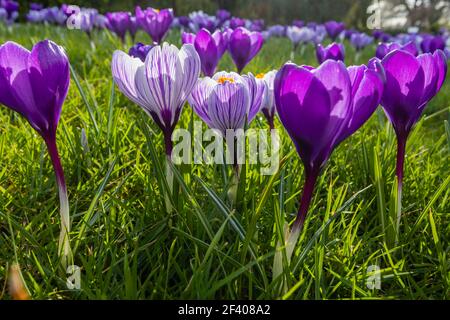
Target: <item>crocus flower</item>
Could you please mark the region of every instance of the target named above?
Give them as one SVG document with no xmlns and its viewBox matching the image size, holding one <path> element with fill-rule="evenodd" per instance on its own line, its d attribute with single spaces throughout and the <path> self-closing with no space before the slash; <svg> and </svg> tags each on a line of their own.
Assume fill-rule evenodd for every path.
<svg viewBox="0 0 450 320">
<path fill-rule="evenodd" d="M 433 53 L 437 50 L 445 50 L 446 44 L 444 38 L 441 36 L 427 36 L 422 40 L 421 45 L 422 53 Z"/>
<path fill-rule="evenodd" d="M 240 27 L 245 27 L 245 23 L 246 24 L 245 20 L 237 17 L 234 17 L 229 20 L 229 28 L 230 28 L 234 30 Z"/>
<path fill-rule="evenodd" d="M 211 16 L 207 14 L 202 11 L 197 11 L 190 13 L 189 16 L 190 21 L 189 26 L 192 32 L 197 32 L 201 29 L 204 28 L 210 31 L 210 32 L 214 32 L 218 24 L 218 20 L 215 16 Z"/>
<path fill-rule="evenodd" d="M 31 52 L 14 42 L 7 42 L 0 47 L 0 103 L 19 113 L 26 118 L 32 127 L 41 135 L 45 142 L 53 165 L 59 190 L 61 223 L 61 231 L 59 241 L 59 252 L 62 256 L 62 261 L 65 265 L 71 257 L 69 241 L 70 223 L 68 198 L 64 175 L 56 144 L 56 133 L 62 107 L 68 91 L 70 80 L 69 62 L 63 48 L 51 41 L 46 40 L 36 44 Z"/>
<path fill-rule="evenodd" d="M 269 32 L 270 36 L 275 37 L 284 37 L 286 34 L 286 27 L 281 25 L 272 25 L 274 26 L 270 26 L 267 30 Z"/>
<path fill-rule="evenodd" d="M 216 13 L 216 18 L 218 19 L 219 25 L 220 26 L 224 24 L 225 22 L 231 18 L 231 14 L 228 10 L 222 9 L 218 9 Z"/>
<path fill-rule="evenodd" d="M 382 59 L 389 53 L 393 51 L 398 49 L 409 52 L 410 53 L 415 56 L 416 56 L 420 53 L 419 52 L 415 43 L 413 42 L 409 42 L 404 45 L 402 45 L 398 43 L 380 43 L 377 48 L 376 52 L 376 56 L 378 59 Z"/>
<path fill-rule="evenodd" d="M 374 39 L 370 36 L 364 33 L 353 33 L 350 37 L 350 42 L 354 48 L 358 51 L 360 51 L 362 50 L 373 42 Z"/>
<path fill-rule="evenodd" d="M 286 32 L 287 37 L 291 40 L 295 51 L 299 44 L 304 43 L 311 42 L 315 35 L 315 33 L 312 29 L 305 27 L 300 28 L 295 26 L 288 26 Z"/>
<path fill-rule="evenodd" d="M 304 27 L 305 26 L 305 22 L 301 20 L 294 20 L 292 23 L 292 25 L 297 27 L 300 28 Z"/>
<path fill-rule="evenodd" d="M 136 18 L 138 22 L 142 29 L 150 35 L 154 43 L 159 44 L 163 40 L 170 28 L 174 18 L 172 9 L 165 9 L 159 10 L 150 8 L 143 10 L 138 6 L 136 9 Z"/>
<path fill-rule="evenodd" d="M 112 72 L 114 80 L 121 92 L 125 94 L 128 98 L 143 108 L 153 119 L 163 132 L 165 140 L 166 154 L 170 157 L 172 149 L 171 135 L 178 121 L 183 106 L 196 83 L 201 69 L 200 58 L 192 45 L 184 44 L 180 50 L 176 47 L 166 43 L 161 46 L 156 46 L 151 49 L 144 62 L 121 51 L 114 51 L 112 62 Z"/>
<path fill-rule="evenodd" d="M 240 27 L 233 31 L 230 37 L 228 47 L 230 54 L 236 66 L 239 74 L 245 67 L 256 55 L 260 50 L 263 44 L 264 40 L 260 32 L 251 32 L 244 28 Z"/>
<path fill-rule="evenodd" d="M 129 28 L 128 30 L 132 40 L 134 43 L 136 35 L 140 27 L 137 21 L 136 17 L 132 16 L 131 15 L 130 20 Z"/>
<path fill-rule="evenodd" d="M 298 213 L 287 242 L 290 249 L 287 254 L 289 260 L 306 217 L 316 181 L 322 169 L 328 160 L 334 148 L 343 140 L 359 128 L 370 116 L 378 105 L 382 95 L 383 82 L 376 72 L 363 66 L 346 69 L 345 65 L 340 61 L 327 60 L 317 69 L 310 67 L 299 67 L 291 63 L 286 63 L 277 74 L 274 85 L 276 106 L 280 119 L 295 145 L 305 168 L 305 183 Z M 279 270 L 275 269 L 274 276 L 278 276 Z"/>
<path fill-rule="evenodd" d="M 206 29 L 202 29 L 195 35 L 186 35 L 182 36 L 183 43 L 189 43 L 193 44 L 198 54 L 199 54 L 202 66 L 202 71 L 204 75 L 209 77 L 213 76 L 217 66 L 224 53 L 226 49 L 226 45 L 222 35 L 222 31 L 218 30 L 212 34 Z"/>
<path fill-rule="evenodd" d="M 444 54 L 441 50 L 437 50 L 434 54 L 426 53 L 416 57 L 407 51 L 395 50 L 389 54 L 381 61 L 386 73 L 386 81 L 385 88 L 381 104 L 384 110 L 393 126 L 396 133 L 398 146 L 396 174 L 397 178 L 397 219 L 395 227 L 396 233 L 396 240 L 398 240 L 400 219 L 401 217 L 401 205 L 404 163 L 407 139 L 414 125 L 418 120 L 427 104 L 439 91 L 443 84 L 446 77 L 447 67 L 447 63 Z"/>
<path fill-rule="evenodd" d="M 344 61 L 345 57 L 345 49 L 342 43 L 333 43 L 324 48 L 321 44 L 318 44 L 316 48 L 316 56 L 319 63 L 320 64 L 321 64 L 327 60 Z"/>
<path fill-rule="evenodd" d="M 324 24 L 325 27 L 329 37 L 334 41 L 335 41 L 340 34 L 345 30 L 345 24 L 334 21 L 329 21 Z"/>
<path fill-rule="evenodd" d="M 152 45 L 145 45 L 139 42 L 129 49 L 129 54 L 131 57 L 138 58 L 143 62 L 145 62 L 147 56 L 150 51 L 153 47 Z"/>
<path fill-rule="evenodd" d="M 274 70 L 262 75 L 262 80 L 266 83 L 266 87 L 267 91 L 266 97 L 261 106 L 261 111 L 264 115 L 269 125 L 270 129 L 275 129 L 274 123 L 274 119 L 276 111 L 275 105 L 274 94 L 274 81 L 278 70 Z M 257 75 L 256 78 L 261 78 L 261 75 Z"/>
<path fill-rule="evenodd" d="M 43 5 L 39 3 L 30 3 L 30 10 L 37 11 L 41 10 L 43 9 Z"/>
<path fill-rule="evenodd" d="M 254 20 L 249 20 L 248 23 L 248 29 L 251 31 L 255 31 L 262 32 L 265 28 L 265 21 L 262 19 L 258 19 Z"/>
<path fill-rule="evenodd" d="M 123 44 L 125 42 L 126 32 L 129 30 L 131 21 L 130 22 L 131 16 L 129 12 L 113 12 L 111 13 L 106 13 L 107 22 L 106 27 L 120 38 Z"/>
</svg>

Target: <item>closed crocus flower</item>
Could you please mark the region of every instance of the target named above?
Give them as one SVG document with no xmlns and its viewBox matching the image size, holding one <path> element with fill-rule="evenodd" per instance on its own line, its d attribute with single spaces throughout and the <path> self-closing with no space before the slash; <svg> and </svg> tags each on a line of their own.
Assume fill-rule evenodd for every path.
<svg viewBox="0 0 450 320">
<path fill-rule="evenodd" d="M 324 24 L 325 27 L 328 35 L 334 42 L 340 34 L 345 30 L 345 24 L 343 23 L 338 22 L 334 21 L 329 21 Z"/>
<path fill-rule="evenodd" d="M 247 64 L 257 55 L 261 48 L 263 44 L 264 40 L 260 32 L 251 32 L 243 27 L 239 27 L 231 33 L 228 46 L 229 51 L 232 58 L 237 68 L 238 73 L 241 73 Z"/>
<path fill-rule="evenodd" d="M 115 12 L 111 13 L 107 13 L 106 15 L 107 21 L 106 27 L 111 31 L 117 35 L 121 40 L 124 44 L 125 40 L 126 32 L 129 30 L 131 21 L 130 23 L 131 16 L 129 12 Z"/>
<path fill-rule="evenodd" d="M 417 57 L 408 52 L 400 50 L 395 50 L 389 54 L 381 61 L 386 73 L 386 83 L 382 101 L 382 105 L 386 113 L 396 132 L 398 148 L 397 153 L 397 166 L 396 170 L 397 182 L 397 219 L 395 227 L 396 233 L 396 240 L 398 240 L 401 211 L 402 186 L 403 182 L 403 171 L 407 139 L 414 125 L 419 119 L 424 109 L 428 103 L 439 91 L 443 84 L 446 77 L 447 67 L 446 59 L 442 51 L 438 50 L 433 54 L 428 53 L 420 55 Z"/>
<path fill-rule="evenodd" d="M 261 107 L 261 111 L 264 115 L 269 125 L 270 129 L 274 129 L 274 119 L 276 111 L 275 105 L 274 92 L 274 83 L 275 77 L 277 73 L 277 70 L 274 70 L 262 75 L 257 75 L 257 78 L 262 78 L 266 85 L 267 94 L 263 102 Z"/>
<path fill-rule="evenodd" d="M 182 43 L 189 43 L 193 44 L 200 58 L 202 66 L 202 71 L 204 75 L 209 77 L 213 76 L 217 66 L 224 53 L 226 49 L 226 44 L 224 38 L 223 40 L 222 31 L 218 30 L 212 34 L 206 29 L 202 29 L 195 35 L 191 34 L 183 33 L 182 38 Z"/>
<path fill-rule="evenodd" d="M 389 53 L 395 50 L 401 50 L 406 51 L 410 53 L 416 57 L 419 53 L 417 46 L 414 42 L 410 41 L 403 45 L 402 45 L 398 43 L 380 43 L 377 48 L 376 52 L 376 56 L 378 59 L 382 59 Z"/>
<path fill-rule="evenodd" d="M 154 43 L 159 44 L 163 40 L 170 28 L 172 24 L 174 18 L 172 9 L 165 9 L 159 10 L 151 8 L 143 10 L 138 6 L 136 9 L 136 18 L 138 22 L 142 29 L 150 35 Z"/>
<path fill-rule="evenodd" d="M 161 46 L 156 46 L 150 50 L 144 62 L 121 51 L 115 51 L 112 60 L 112 72 L 114 80 L 121 92 L 125 94 L 128 98 L 143 108 L 154 120 L 164 133 L 166 149 L 166 154 L 170 157 L 172 149 L 171 135 L 178 121 L 183 106 L 196 83 L 200 72 L 201 65 L 199 57 L 193 46 L 189 44 L 184 45 L 180 50 L 175 46 L 165 43 Z"/>
<path fill-rule="evenodd" d="M 274 85 L 276 106 L 280 119 L 294 143 L 304 165 L 306 178 L 299 210 L 291 232 L 287 240 L 287 244 L 290 249 L 287 253 L 289 258 L 296 243 L 307 213 L 316 181 L 321 170 L 325 165 L 333 150 L 338 144 L 361 126 L 374 111 L 381 98 L 383 85 L 381 78 L 374 72 L 365 67 L 355 67 L 348 70 L 342 62 L 329 60 L 316 69 L 309 67 L 299 67 L 291 63 L 286 63 L 277 74 Z"/>
<path fill-rule="evenodd" d="M 70 80 L 69 61 L 63 49 L 51 41 L 47 40 L 38 43 L 34 46 L 31 52 L 14 42 L 8 42 L 0 47 L 0 103 L 19 113 L 26 118 L 32 127 L 41 135 L 45 142 L 53 165 L 59 190 L 61 223 L 61 229 L 59 245 L 59 252 L 62 256 L 62 261 L 65 265 L 71 257 L 69 242 L 70 223 L 68 198 L 64 175 L 56 144 L 56 133 L 62 107 L 68 91 Z"/>
<path fill-rule="evenodd" d="M 237 17 L 234 17 L 229 20 L 229 28 L 230 28 L 234 30 L 240 27 L 245 27 L 246 23 L 245 20 Z"/>
<path fill-rule="evenodd" d="M 342 61 L 346 60 L 345 59 L 345 49 L 342 43 L 333 43 L 324 48 L 321 44 L 318 44 L 316 48 L 316 56 L 319 63 L 320 64 L 321 64 L 327 60 Z"/>
<path fill-rule="evenodd" d="M 130 35 L 133 42 L 135 41 L 135 38 L 138 31 L 140 27 L 137 21 L 136 17 L 132 16 L 130 18 L 130 22 L 128 31 Z"/>
</svg>

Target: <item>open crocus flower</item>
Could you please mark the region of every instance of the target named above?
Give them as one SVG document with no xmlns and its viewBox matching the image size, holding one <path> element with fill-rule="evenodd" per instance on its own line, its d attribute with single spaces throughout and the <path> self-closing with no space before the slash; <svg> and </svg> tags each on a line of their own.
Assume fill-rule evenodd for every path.
<svg viewBox="0 0 450 320">
<path fill-rule="evenodd" d="M 172 139 L 172 133 L 178 121 L 184 104 L 197 82 L 201 67 L 200 59 L 192 44 L 184 44 L 180 50 L 176 46 L 165 43 L 162 46 L 154 46 L 147 55 L 144 63 L 138 58 L 134 58 L 121 51 L 114 51 L 112 62 L 112 74 L 115 82 L 121 91 L 131 100 L 143 108 L 146 113 L 150 115 L 163 132 L 166 155 L 166 174 L 169 190 L 165 194 L 166 209 L 168 213 L 172 212 L 171 198 L 173 190 L 173 172 L 170 164 L 173 144 Z"/>
<path fill-rule="evenodd" d="M 231 33 L 229 40 L 228 48 L 231 56 L 237 68 L 238 73 L 240 74 L 247 64 L 257 55 L 261 48 L 263 44 L 264 40 L 260 32 L 251 32 L 245 28 L 239 27 Z"/>
<path fill-rule="evenodd" d="M 246 122 L 250 123 L 259 111 L 264 98 L 265 90 L 265 83 L 256 78 L 251 74 L 243 76 L 233 72 L 219 72 L 211 78 L 207 77 L 198 80 L 198 82 L 189 98 L 189 103 L 193 108 L 196 113 L 210 128 L 219 130 L 225 138 L 227 130 L 233 130 L 244 129 Z"/>
<path fill-rule="evenodd" d="M 382 59 L 389 53 L 395 50 L 401 50 L 406 51 L 410 53 L 416 57 L 419 53 L 417 46 L 414 42 L 411 41 L 407 43 L 403 45 L 402 45 L 398 43 L 380 43 L 377 48 L 376 52 L 376 56 L 378 59 Z"/>
<path fill-rule="evenodd" d="M 316 69 L 304 66 L 300 67 L 291 63 L 286 63 L 277 74 L 274 87 L 276 105 L 279 117 L 295 145 L 305 168 L 305 182 L 299 210 L 287 243 L 287 255 L 290 259 L 294 247 L 306 217 L 317 178 L 337 145 L 363 125 L 374 112 L 380 101 L 383 89 L 383 81 L 377 72 L 364 66 L 346 68 L 344 64 L 339 61 L 328 60 Z M 280 255 L 278 259 L 274 266 L 279 264 Z M 277 268 L 275 274 L 281 272 Z"/>
<path fill-rule="evenodd" d="M 334 21 L 329 21 L 324 24 L 326 31 L 329 37 L 334 41 L 335 41 L 340 34 L 345 30 L 345 24 L 343 23 L 338 22 Z"/>
<path fill-rule="evenodd" d="M 69 61 L 62 47 L 49 40 L 36 43 L 31 52 L 14 42 L 8 42 L 0 47 L 0 103 L 19 113 L 27 119 L 30 124 L 43 138 L 47 146 L 53 165 L 59 190 L 61 223 L 61 231 L 59 241 L 59 252 L 62 257 L 62 262 L 65 266 L 71 257 L 71 252 L 69 242 L 70 222 L 68 198 L 63 169 L 60 160 L 56 143 L 56 133 L 62 107 L 68 91 L 70 80 Z"/>
<path fill-rule="evenodd" d="M 274 70 L 262 75 L 262 78 L 266 85 L 267 92 L 266 97 L 263 101 L 261 108 L 261 111 L 264 115 L 269 125 L 270 129 L 274 129 L 274 119 L 276 111 L 274 97 L 274 83 L 275 77 L 277 73 L 277 70 Z M 260 79 L 261 75 L 258 75 L 256 77 Z"/>
<path fill-rule="evenodd" d="M 105 15 L 107 20 L 106 25 L 107 28 L 114 33 L 121 39 L 122 43 L 126 42 L 125 41 L 126 32 L 129 30 L 131 21 L 130 22 L 131 16 L 129 12 L 114 12 L 112 13 L 108 13 Z"/>
<path fill-rule="evenodd" d="M 182 40 L 183 43 L 189 43 L 193 44 L 198 54 L 199 54 L 202 66 L 202 71 L 204 75 L 209 77 L 213 76 L 218 64 L 224 53 L 226 49 L 226 44 L 221 31 L 219 30 L 215 31 L 212 35 L 207 29 L 201 29 L 196 35 L 183 33 Z"/>
<path fill-rule="evenodd" d="M 150 8 L 143 10 L 138 6 L 136 9 L 136 18 L 138 23 L 142 29 L 150 35 L 154 43 L 159 44 L 163 40 L 170 28 L 172 24 L 174 17 L 172 9 L 165 9 L 159 10 Z"/>
<path fill-rule="evenodd" d="M 385 70 L 386 76 L 386 81 L 385 88 L 382 100 L 382 105 L 396 133 L 398 146 L 396 174 L 397 178 L 397 219 L 395 227 L 396 233 L 396 240 L 398 240 L 400 219 L 401 217 L 401 205 L 404 161 L 405 157 L 407 139 L 413 127 L 420 117 L 427 104 L 439 91 L 443 84 L 446 77 L 447 69 L 446 57 L 442 51 L 438 50 L 433 54 L 428 53 L 420 55 L 417 57 L 406 51 L 400 50 L 395 50 L 389 54 L 382 60 L 382 64 Z"/>
<path fill-rule="evenodd" d="M 321 64 L 327 60 L 344 61 L 345 59 L 345 47 L 340 43 L 333 43 L 324 48 L 321 44 L 318 44 L 316 48 L 316 56 L 319 63 L 320 64 Z"/>
<path fill-rule="evenodd" d="M 166 154 L 170 157 L 172 149 L 171 135 L 178 121 L 183 106 L 189 95 L 196 84 L 200 73 L 200 59 L 193 46 L 189 44 L 183 45 L 180 51 L 176 46 L 165 43 L 161 46 L 154 46 L 147 55 L 145 62 L 137 58 L 131 57 L 127 54 L 118 50 L 114 52 L 112 62 L 112 72 L 114 80 L 121 92 L 144 109 L 154 120 L 164 133 L 166 146 Z"/>
</svg>

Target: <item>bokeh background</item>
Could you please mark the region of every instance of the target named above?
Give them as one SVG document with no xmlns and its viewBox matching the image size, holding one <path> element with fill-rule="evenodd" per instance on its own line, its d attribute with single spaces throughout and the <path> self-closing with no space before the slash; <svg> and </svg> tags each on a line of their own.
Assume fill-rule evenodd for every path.
<svg viewBox="0 0 450 320">
<path fill-rule="evenodd" d="M 191 11 L 202 10 L 209 13 L 213 13 L 219 8 L 227 9 L 235 16 L 252 19 L 265 19 L 267 24 L 274 24 L 278 23 L 289 24 L 295 19 L 310 21 L 323 22 L 329 20 L 335 20 L 344 21 L 348 26 L 363 30 L 367 28 L 367 20 L 371 15 L 375 14 L 374 5 L 380 4 L 382 8 L 380 17 L 384 23 L 383 28 L 404 29 L 411 26 L 418 26 L 425 30 L 435 31 L 444 26 L 448 26 L 450 22 L 450 0 L 308 0 L 139 0 L 135 1 L 113 0 L 80 0 L 76 1 L 58 0 L 48 0 L 46 1 L 37 1 L 47 6 L 60 5 L 64 3 L 96 8 L 103 12 L 109 11 L 128 10 L 132 11 L 136 5 L 160 8 L 170 7 L 174 8 L 176 15 L 188 15 Z M 27 12 L 30 1 L 19 0 L 22 12 Z"/>
</svg>

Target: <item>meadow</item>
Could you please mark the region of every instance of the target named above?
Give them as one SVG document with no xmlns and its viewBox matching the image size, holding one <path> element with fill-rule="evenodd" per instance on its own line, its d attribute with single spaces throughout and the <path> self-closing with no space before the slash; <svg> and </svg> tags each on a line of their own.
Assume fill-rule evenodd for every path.
<svg viewBox="0 0 450 320">
<path fill-rule="evenodd" d="M 0 111 L 0 299 L 9 299 L 7 288 L 7 271 L 12 263 L 18 263 L 26 286 L 33 299 L 412 299 L 448 299 L 450 282 L 450 187 L 450 128 L 449 124 L 450 84 L 448 80 L 436 98 L 432 100 L 408 141 L 403 194 L 403 214 L 398 245 L 390 249 L 384 242 L 383 223 L 392 211 L 391 198 L 395 177 L 396 140 L 394 132 L 380 107 L 367 124 L 336 149 L 319 180 L 304 228 L 292 259 L 286 290 L 279 290 L 271 275 L 276 244 L 281 237 L 283 224 L 295 218 L 304 177 L 303 166 L 289 137 L 277 119 L 276 126 L 281 132 L 281 160 L 279 169 L 274 176 L 261 176 L 258 165 L 246 165 L 245 190 L 240 190 L 244 205 L 238 210 L 230 209 L 226 201 L 231 172 L 220 165 L 177 165 L 175 177 L 180 189 L 172 201 L 175 209 L 171 216 L 166 213 L 164 198 L 164 149 L 162 135 L 150 117 L 118 91 L 112 80 L 110 63 L 114 49 L 127 51 L 132 44 L 129 38 L 126 47 L 109 31 L 95 31 L 92 36 L 95 49 L 83 32 L 60 27 L 21 24 L 9 30 L 0 25 L 0 43 L 11 40 L 29 48 L 42 39 L 51 39 L 65 48 L 71 63 L 71 83 L 68 97 L 63 107 L 57 140 L 67 181 L 72 221 L 71 241 L 76 265 L 81 268 L 81 290 L 67 290 L 66 273 L 59 262 L 57 238 L 59 230 L 58 194 L 51 165 L 43 141 L 21 116 L 2 106 Z M 287 38 L 271 38 L 244 71 L 256 74 L 279 68 L 290 59 L 291 43 Z M 346 65 L 366 63 L 375 54 L 375 44 L 366 48 L 357 62 L 354 49 L 346 42 Z M 308 46 L 302 55 L 300 48 L 296 53 L 294 63 L 317 66 L 313 46 Z M 193 131 L 193 120 L 200 120 L 186 103 L 178 127 Z M 369 266 L 379 266 L 381 275 L 381 289 L 368 289 Z M 180 31 L 171 30 L 167 42 L 181 46 Z M 218 70 L 235 70 L 227 53 L 220 63 Z M 256 128 L 268 128 L 261 114 L 250 126 Z M 141 31 L 136 40 L 149 44 L 150 38 Z"/>
</svg>

